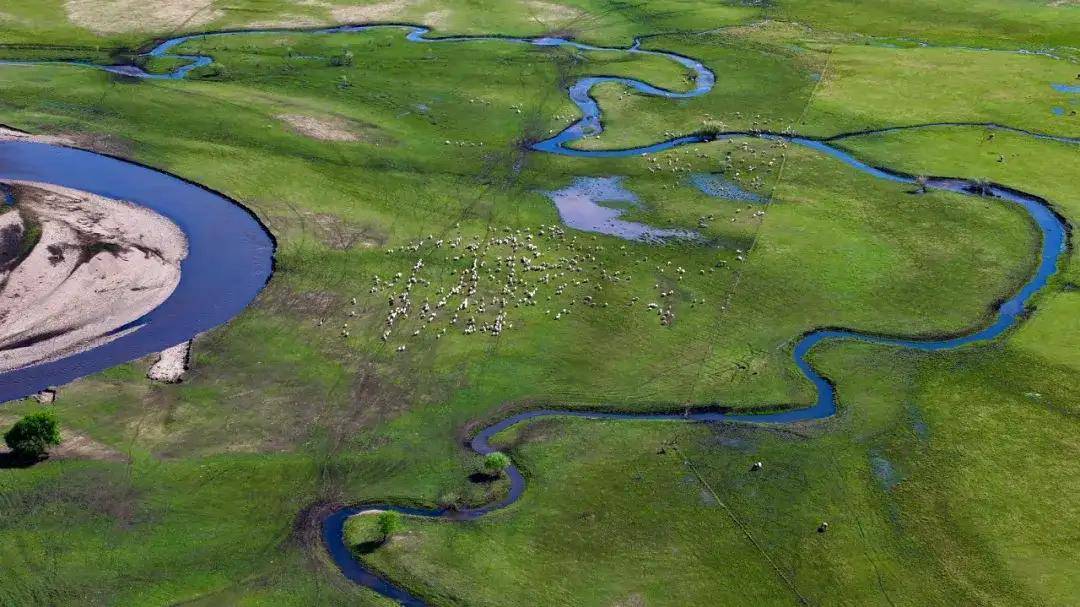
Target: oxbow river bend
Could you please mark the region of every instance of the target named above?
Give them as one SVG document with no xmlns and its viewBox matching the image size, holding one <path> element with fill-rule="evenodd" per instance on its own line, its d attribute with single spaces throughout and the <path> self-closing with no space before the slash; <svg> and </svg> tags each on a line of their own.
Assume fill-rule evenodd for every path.
<svg viewBox="0 0 1080 607">
<path fill-rule="evenodd" d="M 86 151 L 30 142 L 0 142 L 0 178 L 46 182 L 141 204 L 171 219 L 188 235 L 190 252 L 183 264 L 180 286 L 162 305 L 136 323 L 142 328 L 91 350 L 70 357 L 0 375 L 0 401 L 11 400 L 158 351 L 228 321 L 248 305 L 266 283 L 272 271 L 274 242 L 253 215 L 223 195 L 154 169 Z M 1067 248 L 1068 230 L 1045 199 L 1014 189 L 969 179 L 938 177 L 925 181 L 924 187 L 995 199 L 1022 208 L 1042 234 L 1036 271 L 1019 291 L 997 306 L 994 320 L 986 326 L 943 339 L 918 339 L 870 334 L 843 328 L 818 329 L 803 335 L 792 350 L 794 364 L 817 389 L 814 404 L 761 414 L 730 414 L 717 407 L 681 413 L 634 414 L 579 410 L 534 410 L 508 417 L 481 430 L 469 443 L 476 454 L 491 454 L 490 438 L 513 425 L 544 417 L 701 422 L 787 423 L 823 419 L 836 413 L 836 389 L 806 358 L 810 350 L 823 341 L 852 340 L 924 351 L 947 350 L 998 337 L 1021 321 L 1032 297 L 1048 283 Z M 576 140 L 602 132 L 602 110 L 589 92 L 602 82 L 618 82 L 646 95 L 676 99 L 700 96 L 712 90 L 716 75 L 699 61 L 677 54 L 640 48 L 638 41 L 628 48 L 598 47 L 559 38 L 519 38 L 496 36 L 429 37 L 429 29 L 411 25 L 352 25 L 306 31 L 314 35 L 363 32 L 370 29 L 399 28 L 414 43 L 472 43 L 483 41 L 645 54 L 667 58 L 695 74 L 691 91 L 672 91 L 628 77 L 583 76 L 567 89 L 582 118 L 556 135 L 531 145 L 535 152 L 592 158 L 637 156 L 724 139 L 752 137 L 783 141 L 816 150 L 878 179 L 915 185 L 914 176 L 866 164 L 831 143 L 853 133 L 822 139 L 759 131 L 691 134 L 639 147 L 614 150 L 582 150 L 571 147 Z M 407 515 L 466 522 L 515 503 L 526 490 L 525 478 L 516 467 L 507 468 L 511 488 L 503 499 L 481 507 L 461 510 L 415 508 L 375 502 L 339 509 L 323 520 L 322 537 L 331 556 L 346 577 L 408 607 L 426 606 L 426 602 L 368 568 L 345 544 L 343 530 L 348 518 L 364 510 L 392 509 Z M 204 33 L 178 37 L 161 42 L 144 55 L 182 59 L 184 63 L 169 73 L 149 73 L 134 65 L 106 66 L 67 62 L 74 66 L 145 79 L 184 79 L 193 69 L 211 64 L 211 56 L 181 53 L 184 43 L 211 37 L 297 33 L 296 29 L 267 29 Z M 932 126 L 984 126 L 1072 144 L 1079 140 L 984 123 L 937 123 Z M 11 67 L 34 62 L 0 62 Z M 923 128 L 930 125 L 913 125 L 889 129 Z"/>
</svg>

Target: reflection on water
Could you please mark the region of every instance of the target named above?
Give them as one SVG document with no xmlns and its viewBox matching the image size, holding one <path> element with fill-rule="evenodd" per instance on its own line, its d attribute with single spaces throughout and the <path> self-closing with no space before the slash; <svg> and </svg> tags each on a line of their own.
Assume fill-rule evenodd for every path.
<svg viewBox="0 0 1080 607">
<path fill-rule="evenodd" d="M 629 240 L 650 241 L 661 241 L 672 238 L 691 239 L 699 238 L 695 232 L 675 229 L 656 228 L 642 223 L 620 219 L 627 209 L 600 203 L 621 203 L 635 207 L 639 206 L 637 196 L 623 186 L 623 176 L 605 177 L 579 177 L 570 185 L 562 189 L 545 193 L 555 203 L 562 221 L 567 226 L 579 230 L 615 236 Z"/>
</svg>

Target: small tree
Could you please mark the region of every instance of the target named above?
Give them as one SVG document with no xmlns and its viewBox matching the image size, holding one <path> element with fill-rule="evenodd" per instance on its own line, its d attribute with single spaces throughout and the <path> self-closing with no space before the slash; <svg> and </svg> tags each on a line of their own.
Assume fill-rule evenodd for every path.
<svg viewBox="0 0 1080 607">
<path fill-rule="evenodd" d="M 4 440 L 16 457 L 27 459 L 36 459 L 45 454 L 49 446 L 60 445 L 59 427 L 57 418 L 53 412 L 47 410 L 43 410 L 24 417 L 5 433 Z"/>
<path fill-rule="evenodd" d="M 493 452 L 486 455 L 483 462 L 483 467 L 486 472 L 493 476 L 499 476 L 511 463 L 510 458 L 501 452 Z"/>
<path fill-rule="evenodd" d="M 392 510 L 387 510 L 382 512 L 378 516 L 378 526 L 384 542 L 389 540 L 391 536 L 401 531 L 404 525 L 402 514 Z"/>
</svg>

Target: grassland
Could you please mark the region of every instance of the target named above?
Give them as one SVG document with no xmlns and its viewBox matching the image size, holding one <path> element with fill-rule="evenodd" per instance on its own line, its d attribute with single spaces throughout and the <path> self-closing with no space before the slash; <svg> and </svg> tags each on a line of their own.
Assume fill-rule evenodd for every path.
<svg viewBox="0 0 1080 607">
<path fill-rule="evenodd" d="M 477 425 L 517 409 L 546 405 L 652 410 L 717 403 L 738 408 L 808 404 L 813 393 L 790 362 L 795 337 L 820 325 L 929 337 L 985 324 L 993 303 L 1016 289 L 1032 270 L 1038 234 L 1020 211 L 1001 203 L 880 182 L 814 152 L 751 139 L 681 148 L 652 159 L 586 160 L 529 154 L 524 145 L 566 125 L 575 116 L 562 88 L 581 74 L 629 75 L 675 89 L 687 86 L 682 68 L 655 58 L 538 48 L 497 42 L 419 45 L 390 30 L 346 35 L 273 34 L 192 41 L 182 49 L 213 54 L 216 64 L 181 82 L 143 82 L 67 66 L 1 67 L 0 122 L 33 131 L 69 135 L 223 191 L 255 211 L 278 238 L 277 273 L 258 301 L 235 321 L 196 340 L 194 369 L 180 386 L 149 385 L 146 360 L 133 362 L 65 386 L 57 408 L 65 424 L 123 453 L 130 461 L 53 460 L 28 469 L 0 470 L 0 604 L 386 604 L 339 577 L 317 543 L 317 513 L 329 505 L 387 498 L 422 504 L 478 504 L 504 488 L 467 480 L 480 464 L 459 445 Z M 831 345 L 812 354 L 841 394 L 837 419 L 793 428 L 548 421 L 513 429 L 498 440 L 525 471 L 531 485 L 521 503 L 473 524 L 408 521 L 406 532 L 364 559 L 438 605 L 610 605 L 789 604 L 799 595 L 816 604 L 1075 604 L 1077 502 L 1077 271 L 1069 259 L 1025 325 L 999 342 L 936 356 L 850 343 Z M 439 33 L 540 34 L 563 30 L 595 42 L 627 45 L 634 36 L 672 32 L 644 43 L 699 58 L 719 75 L 715 91 L 687 102 L 644 98 L 609 87 L 598 92 L 608 131 L 582 145 L 619 148 L 719 124 L 735 129 L 790 128 L 819 137 L 879 126 L 942 121 L 986 121 L 1076 136 L 1078 119 L 1049 111 L 1070 99 L 1049 86 L 1075 77 L 1076 65 L 1042 56 L 943 48 L 887 48 L 883 39 L 913 36 L 939 44 L 1012 49 L 1063 46 L 1079 28 L 1075 9 L 948 1 L 917 15 L 873 2 L 854 20 L 846 2 L 822 2 L 814 15 L 792 2 L 758 7 L 697 2 L 589 3 L 567 4 L 587 15 L 539 23 L 505 3 L 412 3 L 380 20 L 419 21 L 442 9 Z M 872 163 L 918 174 L 981 177 L 1047 197 L 1073 226 L 1080 209 L 1072 184 L 1080 147 L 976 128 L 938 128 L 847 138 L 838 143 Z M 387 283 L 425 259 L 414 299 L 437 300 L 477 258 L 492 267 L 512 250 L 490 240 L 528 229 L 545 260 L 567 275 L 537 285 L 538 304 L 508 310 L 513 326 L 494 338 L 447 322 L 402 321 L 384 343 Z M 701 232 L 704 243 L 645 244 L 556 229 L 559 218 L 546 194 L 582 176 L 620 175 L 642 201 L 626 218 Z M 106 62 L 164 32 L 141 29 L 99 35 L 68 22 L 60 1 L 5 7 L 0 27 L 5 58 L 77 56 Z M 198 31 L 297 16 L 332 22 L 333 7 L 235 0 Z M 772 199 L 763 218 L 745 202 L 707 197 L 686 183 L 693 172 L 716 172 Z M 356 141 L 323 141 L 296 132 L 282 115 L 331 119 L 356 134 Z M 482 297 L 496 296 L 506 279 L 492 270 L 477 283 Z M 661 300 L 677 314 L 670 327 L 644 306 Z M 9 403 L 11 415 L 35 409 L 32 403 Z"/>
</svg>

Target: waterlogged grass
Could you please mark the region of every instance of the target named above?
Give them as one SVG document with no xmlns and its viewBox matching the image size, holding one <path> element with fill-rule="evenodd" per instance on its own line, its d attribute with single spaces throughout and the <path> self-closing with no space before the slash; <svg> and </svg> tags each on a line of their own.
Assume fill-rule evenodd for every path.
<svg viewBox="0 0 1080 607">
<path fill-rule="evenodd" d="M 480 423 L 516 409 L 548 405 L 650 410 L 717 404 L 743 408 L 810 403 L 814 395 L 789 358 L 796 337 L 821 325 L 926 337 L 964 331 L 988 322 L 993 303 L 1013 292 L 1033 270 L 1038 233 L 1021 211 L 1005 203 L 884 183 L 806 149 L 753 139 L 699 145 L 644 158 L 583 160 L 533 154 L 525 146 L 575 119 L 564 86 L 585 74 L 624 75 L 681 91 L 690 86 L 683 68 L 662 58 L 494 43 L 407 44 L 398 29 L 346 35 L 273 34 L 194 40 L 181 50 L 210 53 L 217 63 L 182 82 L 146 82 L 63 66 L 1 67 L 0 122 L 37 132 L 110 137 L 110 150 L 230 194 L 257 213 L 279 240 L 276 277 L 248 311 L 196 341 L 194 367 L 183 385 L 151 385 L 143 378 L 148 360 L 129 363 L 63 387 L 57 407 L 63 422 L 120 453 L 119 460 L 51 460 L 26 470 L 0 470 L 1 604 L 387 604 L 343 581 L 322 551 L 310 506 L 388 499 L 425 504 L 475 504 L 500 494 L 504 484 L 468 481 L 481 464 L 461 443 Z M 364 558 L 439 604 L 611 605 L 788 604 L 801 595 L 818 604 L 1071 604 L 1077 595 L 1069 530 L 1076 527 L 1075 458 L 1075 270 L 1066 266 L 1029 321 L 1008 340 L 942 356 L 854 344 L 830 344 L 810 356 L 838 386 L 841 416 L 823 424 L 776 428 L 550 420 L 512 429 L 498 439 L 530 478 L 525 498 L 506 511 L 463 525 L 408 519 L 405 532 Z M 820 135 L 911 120 L 987 120 L 1060 133 L 1072 127 L 1039 104 L 1063 102 L 1048 83 L 1066 81 L 1068 64 L 1013 54 L 859 46 L 832 20 L 833 32 L 770 26 L 648 38 L 644 46 L 699 57 L 719 76 L 715 92 L 687 102 L 646 98 L 609 86 L 593 91 L 605 109 L 605 133 L 585 146 L 632 146 L 705 127 L 797 129 Z M 1047 197 L 1071 222 L 1077 211 L 1070 180 L 1076 148 L 977 129 L 932 129 L 841 141 L 866 161 L 914 173 L 989 179 Z M 638 5 L 580 2 L 575 32 L 583 39 L 626 45 L 634 35 L 716 27 L 792 9 L 665 1 Z M 655 245 L 564 229 L 547 195 L 583 176 L 613 176 L 638 196 L 623 219 L 700 233 L 700 240 Z M 442 23 L 438 32 L 534 34 L 561 30 L 505 3 L 418 3 L 404 8 L 403 18 Z M 11 39 L 139 46 L 143 35 L 97 37 L 62 24 L 60 2 L 13 8 L 31 27 L 0 20 Z M 534 253 L 505 239 L 535 245 L 543 271 L 514 270 L 536 293 L 533 301 L 508 300 L 503 333 L 465 333 L 466 322 L 493 323 L 511 259 Z M 695 172 L 714 172 L 772 201 L 768 206 L 708 197 L 687 182 Z M 426 298 L 434 307 L 476 258 L 482 311 L 455 298 L 428 323 L 416 310 Z M 239 26 L 292 12 L 284 3 L 231 2 L 214 26 Z M 413 309 L 383 341 L 389 302 L 411 276 Z M 353 134 L 352 141 L 324 141 L 287 120 L 299 114 Z M 948 87 L 920 76 L 925 67 L 947 74 Z M 991 28 L 985 40 L 1033 41 Z M 649 302 L 675 313 L 669 326 Z M 330 19 L 318 6 L 293 12 Z M 993 81 L 1000 61 L 1009 82 Z"/>
</svg>

